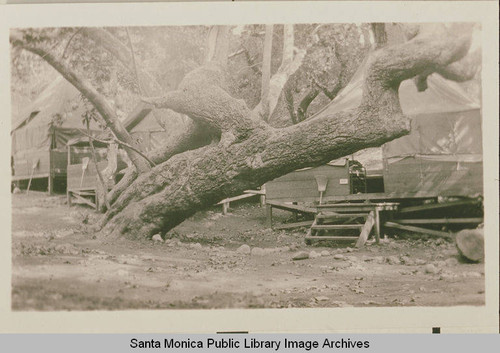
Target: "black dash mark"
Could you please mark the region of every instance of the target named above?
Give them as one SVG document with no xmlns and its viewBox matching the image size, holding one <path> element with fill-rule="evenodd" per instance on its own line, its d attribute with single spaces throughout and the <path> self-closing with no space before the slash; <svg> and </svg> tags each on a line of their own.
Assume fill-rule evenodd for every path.
<svg viewBox="0 0 500 353">
<path fill-rule="evenodd" d="M 440 334 L 441 332 L 440 327 L 433 327 L 432 330 L 432 334 Z"/>
<path fill-rule="evenodd" d="M 246 331 L 225 331 L 221 332 L 217 332 L 217 334 L 247 334 L 250 332 Z"/>
</svg>

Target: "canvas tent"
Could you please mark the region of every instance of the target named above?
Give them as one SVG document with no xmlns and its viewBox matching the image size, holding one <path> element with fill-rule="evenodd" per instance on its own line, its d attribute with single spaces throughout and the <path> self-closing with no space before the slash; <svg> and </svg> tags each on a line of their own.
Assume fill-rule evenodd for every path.
<svg viewBox="0 0 500 353">
<path fill-rule="evenodd" d="M 170 133 L 161 126 L 166 124 L 157 120 L 157 116 L 152 113 L 152 109 L 145 103 L 141 103 L 136 106 L 134 110 L 124 122 L 124 126 L 137 141 L 144 151 L 149 151 L 160 145 L 170 137 Z M 164 122 L 170 126 L 174 126 L 179 123 L 177 120 L 181 119 L 180 115 L 169 110 L 161 110 L 163 117 L 167 117 L 168 121 Z"/>
<path fill-rule="evenodd" d="M 384 186 L 387 195 L 404 196 L 473 196 L 482 193 L 482 138 L 480 106 L 464 92 L 458 84 L 444 79 L 435 73 L 428 77 L 428 89 L 419 93 L 412 79 L 404 81 L 399 88 L 399 95 L 403 113 L 411 118 L 411 130 L 410 134 L 385 144 L 382 148 Z M 351 81 L 333 101 L 316 115 L 328 115 L 355 108 L 361 103 L 362 89 L 367 67 L 365 60 Z"/>
<path fill-rule="evenodd" d="M 18 117 L 14 119 L 11 131 L 12 142 L 11 153 L 12 173 L 14 181 L 42 178 L 48 178 L 48 188 L 51 193 L 54 179 L 65 180 L 67 162 L 66 145 L 69 140 L 83 135 L 81 130 L 86 128 L 83 122 L 83 115 L 87 111 L 81 100 L 79 91 L 63 78 L 59 76 L 44 90 L 36 100 L 25 109 Z M 93 131 L 98 131 L 99 129 L 96 123 L 92 121 L 89 128 Z"/>
</svg>

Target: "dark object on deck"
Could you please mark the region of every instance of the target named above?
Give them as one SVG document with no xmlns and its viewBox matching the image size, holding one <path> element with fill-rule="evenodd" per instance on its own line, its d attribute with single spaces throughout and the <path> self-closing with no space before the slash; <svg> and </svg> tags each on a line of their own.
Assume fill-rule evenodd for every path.
<svg viewBox="0 0 500 353">
<path fill-rule="evenodd" d="M 470 261 L 477 262 L 484 260 L 484 232 L 482 228 L 472 230 L 466 229 L 461 231 L 456 234 L 456 244 L 460 254 L 464 257 Z"/>
</svg>

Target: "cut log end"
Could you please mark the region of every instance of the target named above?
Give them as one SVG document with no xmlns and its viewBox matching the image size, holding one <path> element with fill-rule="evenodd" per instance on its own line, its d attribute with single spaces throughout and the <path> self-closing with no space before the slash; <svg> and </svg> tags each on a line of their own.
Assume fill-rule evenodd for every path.
<svg viewBox="0 0 500 353">
<path fill-rule="evenodd" d="M 484 234 L 483 229 L 477 229 L 471 230 L 467 229 L 461 231 L 457 233 L 456 238 L 456 245 L 461 256 L 470 261 L 475 262 L 479 262 L 484 260 Z"/>
</svg>

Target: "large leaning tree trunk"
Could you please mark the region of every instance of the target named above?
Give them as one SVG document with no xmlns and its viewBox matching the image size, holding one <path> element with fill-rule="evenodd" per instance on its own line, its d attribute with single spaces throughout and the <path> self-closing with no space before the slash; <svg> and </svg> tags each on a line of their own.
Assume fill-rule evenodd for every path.
<svg viewBox="0 0 500 353">
<path fill-rule="evenodd" d="M 314 117 L 291 127 L 276 129 L 257 119 L 242 101 L 234 99 L 224 90 L 223 73 L 217 66 L 207 66 L 188 74 L 178 90 L 154 99 L 144 99 L 158 108 L 168 108 L 187 115 L 193 119 L 221 132 L 221 142 L 178 154 L 138 177 L 119 197 L 105 216 L 104 234 L 125 235 L 134 238 L 149 237 L 158 232 L 164 233 L 174 227 L 197 211 L 226 197 L 240 193 L 246 189 L 256 187 L 274 178 L 300 168 L 320 165 L 332 159 L 347 155 L 361 149 L 376 146 L 408 133 L 409 127 L 408 121 L 402 113 L 398 96 L 398 88 L 402 81 L 419 75 L 441 70 L 463 58 L 469 50 L 471 29 L 466 25 L 449 25 L 420 31 L 406 43 L 382 48 L 374 53 L 370 60 L 366 79 L 364 83 L 362 102 L 358 108 L 328 116 Z"/>
</svg>

